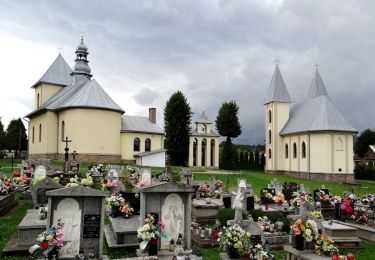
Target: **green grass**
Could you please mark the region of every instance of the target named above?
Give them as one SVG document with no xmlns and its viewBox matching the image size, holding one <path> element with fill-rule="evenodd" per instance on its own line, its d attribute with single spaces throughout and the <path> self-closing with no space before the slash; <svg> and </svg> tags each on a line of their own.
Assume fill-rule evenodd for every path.
<svg viewBox="0 0 375 260">
<path fill-rule="evenodd" d="M 5 173 L 11 173 L 12 171 L 12 159 L 0 159 L 0 161 L 1 171 Z M 19 169 L 19 167 L 16 167 L 18 166 L 16 165 L 21 163 L 21 160 L 19 159 L 13 159 L 13 171 L 17 169 Z"/>
<path fill-rule="evenodd" d="M 15 197 L 15 198 L 18 202 L 20 206 L 17 210 L 16 210 L 9 216 L 1 216 L 0 219 L 0 257 L 6 244 L 10 238 L 17 230 L 19 224 L 23 218 L 26 214 L 27 210 L 33 208 L 33 204 L 31 200 L 24 200 L 20 199 L 20 194 L 16 192 Z M 18 256 L 16 255 L 5 259 L 24 259 L 24 256 Z"/>
<path fill-rule="evenodd" d="M 320 188 L 323 183 L 329 190 L 332 194 L 337 195 L 342 195 L 343 191 L 348 191 L 348 187 L 343 184 L 326 182 L 324 183 L 316 181 L 309 181 L 309 180 L 293 178 L 288 176 L 267 174 L 262 172 L 249 171 L 247 172 L 236 172 L 240 174 L 225 174 L 197 173 L 194 174 L 194 178 L 197 180 L 207 180 L 213 176 L 223 181 L 224 185 L 228 183 L 230 187 L 235 187 L 237 184 L 237 179 L 246 179 L 248 183 L 251 183 L 253 188 L 254 194 L 258 194 L 262 188 L 267 187 L 267 185 L 273 178 L 277 178 L 281 183 L 288 182 L 295 182 L 299 184 L 303 184 L 310 189 L 311 193 L 315 189 Z M 362 184 L 361 188 L 355 188 L 353 192 L 357 195 L 362 195 L 368 193 L 375 193 L 375 182 L 369 181 L 357 180 L 356 182 Z M 224 173 L 226 171 L 221 171 Z"/>
</svg>

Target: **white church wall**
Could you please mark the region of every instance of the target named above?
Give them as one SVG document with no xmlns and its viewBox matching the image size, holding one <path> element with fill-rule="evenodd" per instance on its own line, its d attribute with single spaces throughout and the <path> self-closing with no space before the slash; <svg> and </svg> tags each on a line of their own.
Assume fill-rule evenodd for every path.
<svg viewBox="0 0 375 260">
<path fill-rule="evenodd" d="M 54 112 L 48 111 L 30 119 L 29 128 L 29 154 L 55 154 L 57 149 L 57 116 Z M 41 138 L 39 142 L 39 135 L 40 129 L 39 125 L 41 125 Z M 32 130 L 34 126 L 34 143 L 32 136 Z"/>
<path fill-rule="evenodd" d="M 121 159 L 124 160 L 135 160 L 134 155 L 134 154 L 139 153 L 145 152 L 145 141 L 148 137 L 151 141 L 151 151 L 161 149 L 163 148 L 163 143 L 164 139 L 162 134 L 141 133 L 131 132 L 125 132 L 121 133 Z M 134 151 L 134 139 L 139 137 L 140 141 L 140 150 L 138 151 Z"/>
<path fill-rule="evenodd" d="M 316 173 L 331 173 L 332 169 L 332 163 L 331 140 L 331 135 L 326 133 L 311 133 L 310 136 L 311 162 L 310 161 L 311 172 Z"/>
</svg>

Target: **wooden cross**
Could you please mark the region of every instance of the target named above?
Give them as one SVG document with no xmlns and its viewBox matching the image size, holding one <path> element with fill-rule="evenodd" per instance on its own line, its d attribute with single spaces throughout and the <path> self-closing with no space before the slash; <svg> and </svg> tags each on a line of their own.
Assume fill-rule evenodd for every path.
<svg viewBox="0 0 375 260">
<path fill-rule="evenodd" d="M 62 141 L 65 142 L 65 146 L 66 144 L 64 151 L 65 149 L 65 161 L 67 162 L 69 159 L 69 155 L 68 150 L 69 152 L 68 143 L 73 141 L 71 140 L 69 140 L 67 136 L 65 140 Z"/>
</svg>

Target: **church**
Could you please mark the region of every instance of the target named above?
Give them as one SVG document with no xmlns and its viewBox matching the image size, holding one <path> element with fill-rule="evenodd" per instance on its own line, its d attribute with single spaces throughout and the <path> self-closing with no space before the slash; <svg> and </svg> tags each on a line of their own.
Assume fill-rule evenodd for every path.
<svg viewBox="0 0 375 260">
<path fill-rule="evenodd" d="M 163 147 L 164 139 L 164 130 L 156 124 L 156 109 L 150 107 L 148 117 L 133 116 L 125 115 L 125 111 L 117 104 L 113 100 L 93 77 L 89 64 L 88 56 L 89 52 L 82 38 L 75 52 L 76 56 L 74 68 L 72 69 L 60 54 L 44 74 L 32 87 L 35 91 L 35 109 L 25 117 L 29 119 L 28 133 L 29 139 L 29 159 L 35 159 L 44 158 L 58 160 L 63 160 L 65 151 L 66 140 L 71 140 L 68 144 L 70 152 L 76 151 L 78 154 L 77 159 L 82 162 L 107 162 L 118 163 L 122 162 L 135 163 L 137 153 L 145 156 L 149 153 L 154 156 L 158 153 L 165 154 Z"/>
<path fill-rule="evenodd" d="M 347 121 L 343 115 L 335 108 L 317 68 L 305 100 L 297 103 L 292 102 L 288 91 L 277 64 L 264 103 L 265 107 L 266 165 L 264 171 L 272 173 L 282 173 L 287 175 L 311 180 L 340 182 L 353 180 L 353 137 L 357 132 Z"/>
</svg>

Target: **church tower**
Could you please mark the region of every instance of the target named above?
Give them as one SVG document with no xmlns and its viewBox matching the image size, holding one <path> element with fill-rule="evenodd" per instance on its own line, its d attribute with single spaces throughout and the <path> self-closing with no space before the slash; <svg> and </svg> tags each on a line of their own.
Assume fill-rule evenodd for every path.
<svg viewBox="0 0 375 260">
<path fill-rule="evenodd" d="M 83 38 L 84 37 L 81 37 L 81 41 L 77 48 L 75 52 L 76 56 L 74 70 L 70 75 L 72 76 L 73 80 L 73 84 L 75 84 L 82 80 L 84 80 L 88 81 L 93 76 L 89 73 L 91 73 L 91 69 L 88 64 L 89 62 L 87 58 L 89 53 L 88 49 L 84 43 Z"/>
<path fill-rule="evenodd" d="M 265 171 L 273 171 L 277 169 L 283 169 L 284 157 L 283 159 L 284 150 L 282 138 L 279 134 L 289 118 L 289 108 L 291 101 L 290 96 L 287 89 L 277 64 L 269 87 L 267 92 L 267 96 L 265 100 L 265 148 L 266 160 Z"/>
</svg>

